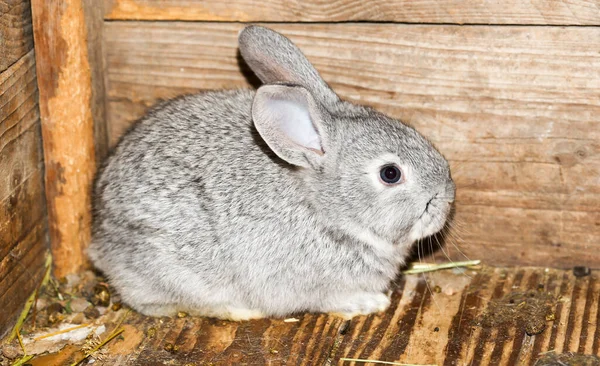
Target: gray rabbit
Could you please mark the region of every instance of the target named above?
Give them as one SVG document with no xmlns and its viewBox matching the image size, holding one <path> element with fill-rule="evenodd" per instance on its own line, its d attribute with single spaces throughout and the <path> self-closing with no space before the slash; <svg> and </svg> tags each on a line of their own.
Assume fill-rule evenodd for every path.
<svg viewBox="0 0 600 366">
<path fill-rule="evenodd" d="M 95 187 L 93 242 L 88 251 L 91 259 L 120 293 L 124 302 L 145 315 L 170 316 L 179 311 L 224 319 L 241 320 L 263 317 L 280 317 L 303 311 L 335 313 L 346 318 L 385 310 L 389 304 L 388 289 L 416 240 L 437 233 L 445 224 L 456 192 L 447 161 L 422 135 L 404 124 L 370 108 L 340 100 L 296 46 L 279 33 L 263 27 L 249 25 L 239 35 L 240 54 L 264 84 L 257 90 L 215 91 L 177 98 L 154 109 L 126 134 L 100 172 Z"/>
</svg>

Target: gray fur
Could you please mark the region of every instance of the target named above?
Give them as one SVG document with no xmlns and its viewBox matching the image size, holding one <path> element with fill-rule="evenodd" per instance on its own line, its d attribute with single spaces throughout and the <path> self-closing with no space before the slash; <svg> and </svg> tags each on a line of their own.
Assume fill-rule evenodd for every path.
<svg viewBox="0 0 600 366">
<path fill-rule="evenodd" d="M 208 92 L 175 99 L 152 111 L 126 134 L 100 172 L 95 187 L 93 242 L 88 252 L 95 265 L 104 272 L 127 304 L 147 315 L 172 315 L 177 311 L 231 319 L 244 319 L 266 316 L 283 316 L 299 311 L 334 312 L 346 317 L 384 310 L 390 303 L 385 293 L 416 240 L 442 229 L 454 198 L 454 187 L 446 160 L 425 138 L 410 127 L 371 109 L 339 100 L 301 53 L 288 39 L 266 28 L 250 26 L 240 34 L 241 53 L 264 81 L 302 89 L 294 98 L 310 98 L 310 116 L 321 138 L 322 152 L 287 141 L 275 144 L 291 151 L 293 159 L 280 151 L 273 152 L 265 141 L 281 135 L 268 116 L 258 116 L 268 132 L 261 136 L 252 122 L 254 91 L 246 90 Z M 403 184 L 387 186 L 378 181 L 380 166 L 397 162 L 406 176 Z M 296 163 L 299 155 L 305 156 L 307 164 Z"/>
</svg>

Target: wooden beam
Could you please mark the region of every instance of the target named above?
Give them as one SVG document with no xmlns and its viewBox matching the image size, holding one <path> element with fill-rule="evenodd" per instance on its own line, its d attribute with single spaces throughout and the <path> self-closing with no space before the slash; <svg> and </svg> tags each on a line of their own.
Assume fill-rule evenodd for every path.
<svg viewBox="0 0 600 366">
<path fill-rule="evenodd" d="M 373 106 L 413 125 L 434 142 L 450 161 L 458 188 L 456 227 L 448 243 L 454 259 L 462 256 L 450 243 L 456 243 L 467 256 L 496 265 L 531 265 L 565 267 L 582 264 L 600 268 L 600 183 L 600 69 L 600 27 L 501 27 L 377 24 L 346 24 L 268 24 L 294 40 L 331 85 L 346 99 Z M 243 25 L 235 23 L 151 22 L 106 22 L 105 30 L 109 87 L 108 113 L 113 145 L 130 125 L 158 100 L 201 90 L 249 86 L 248 71 L 240 68 L 236 37 Z"/>
<path fill-rule="evenodd" d="M 30 4 L 30 0 L 0 0 L 0 72 L 5 70 L 20 59 L 33 48 L 33 39 Z"/>
<path fill-rule="evenodd" d="M 489 1 L 473 0 L 368 0 L 333 0 L 329 1 L 317 0 L 232 0 L 228 1 L 216 0 L 104 0 L 106 5 L 105 19 L 116 20 L 184 20 L 188 21 L 277 22 L 330 22 L 363 21 L 417 23 L 478 24 L 600 25 L 600 3 L 593 0 L 573 0 L 567 1 L 545 0 L 528 1 L 518 0 Z"/>
<path fill-rule="evenodd" d="M 32 0 L 32 7 L 36 56 L 45 164 L 45 178 L 51 246 L 54 258 L 54 274 L 59 277 L 75 272 L 85 266 L 87 262 L 84 251 L 91 238 L 91 187 L 95 170 L 94 125 L 92 109 L 92 74 L 90 69 L 84 12 L 81 0 Z"/>
</svg>

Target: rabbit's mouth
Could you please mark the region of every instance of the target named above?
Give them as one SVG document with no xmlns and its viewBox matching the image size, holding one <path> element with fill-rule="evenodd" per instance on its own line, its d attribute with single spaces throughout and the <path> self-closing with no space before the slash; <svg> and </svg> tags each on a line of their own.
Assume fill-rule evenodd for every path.
<svg viewBox="0 0 600 366">
<path fill-rule="evenodd" d="M 447 200 L 434 197 L 427 203 L 423 212 L 417 221 L 413 226 L 410 232 L 410 240 L 415 241 L 433 235 L 438 232 L 443 228 L 450 213 L 452 201 Z"/>
</svg>

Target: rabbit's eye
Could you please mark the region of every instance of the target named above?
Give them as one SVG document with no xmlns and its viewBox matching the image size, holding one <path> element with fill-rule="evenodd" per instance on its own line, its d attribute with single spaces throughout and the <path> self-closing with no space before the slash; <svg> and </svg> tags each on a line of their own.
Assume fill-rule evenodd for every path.
<svg viewBox="0 0 600 366">
<path fill-rule="evenodd" d="M 380 177 L 382 181 L 386 184 L 395 184 L 400 182 L 402 177 L 402 173 L 401 171 L 397 166 L 393 165 L 388 165 L 383 167 L 380 171 Z"/>
</svg>

